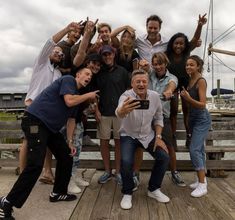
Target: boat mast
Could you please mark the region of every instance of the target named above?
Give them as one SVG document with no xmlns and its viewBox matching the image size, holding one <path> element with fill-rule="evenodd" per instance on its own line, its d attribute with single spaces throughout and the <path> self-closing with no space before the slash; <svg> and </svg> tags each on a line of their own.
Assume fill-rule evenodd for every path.
<svg viewBox="0 0 235 220">
<path fill-rule="evenodd" d="M 210 0 L 211 14 L 211 47 L 213 47 L 214 39 L 214 33 L 213 29 L 214 31 L 213 16 L 213 0 Z M 214 89 L 214 56 L 212 52 L 211 56 L 212 60 L 212 89 Z"/>
</svg>

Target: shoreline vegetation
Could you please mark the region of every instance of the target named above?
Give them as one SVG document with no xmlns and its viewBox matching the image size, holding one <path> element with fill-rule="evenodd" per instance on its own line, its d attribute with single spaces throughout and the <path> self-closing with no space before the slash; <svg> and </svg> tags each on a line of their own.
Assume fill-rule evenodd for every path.
<svg viewBox="0 0 235 220">
<path fill-rule="evenodd" d="M 17 117 L 23 113 L 19 113 L 7 112 L 0 112 L 0 121 L 12 121 L 17 120 Z"/>
</svg>

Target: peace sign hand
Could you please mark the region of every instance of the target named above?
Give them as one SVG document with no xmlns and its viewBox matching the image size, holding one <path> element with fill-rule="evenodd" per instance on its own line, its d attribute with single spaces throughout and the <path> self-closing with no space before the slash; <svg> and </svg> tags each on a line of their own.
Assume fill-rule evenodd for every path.
<svg viewBox="0 0 235 220">
<path fill-rule="evenodd" d="M 202 25 L 206 24 L 207 20 L 206 15 L 208 14 L 205 13 L 202 17 L 199 13 L 199 18 L 198 23 Z"/>
<path fill-rule="evenodd" d="M 87 23 L 86 21 L 85 31 L 90 32 L 88 33 L 92 33 L 98 21 L 98 20 L 97 18 L 95 22 L 94 22 L 90 20 L 89 21 L 89 17 L 87 17 Z"/>
</svg>

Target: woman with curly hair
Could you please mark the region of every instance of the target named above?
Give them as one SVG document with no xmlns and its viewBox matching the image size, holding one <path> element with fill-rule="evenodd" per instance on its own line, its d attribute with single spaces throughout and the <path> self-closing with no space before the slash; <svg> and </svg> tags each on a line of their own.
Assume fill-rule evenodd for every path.
<svg viewBox="0 0 235 220">
<path fill-rule="evenodd" d="M 189 78 L 186 72 L 185 67 L 186 61 L 190 54 L 190 52 L 200 45 L 201 41 L 200 38 L 202 27 L 207 21 L 205 13 L 202 17 L 200 14 L 197 27 L 193 37 L 191 41 L 189 41 L 187 36 L 182 33 L 178 33 L 172 36 L 168 43 L 167 47 L 166 54 L 170 62 L 167 68 L 170 72 L 178 78 L 178 86 L 176 90 L 174 95 L 176 99 L 172 99 L 171 104 L 171 120 L 172 130 L 175 138 L 176 127 L 178 108 L 178 95 L 182 88 L 183 87 L 187 88 L 189 82 Z M 188 107 L 185 101 L 182 98 L 182 108 L 184 116 L 184 123 L 186 130 L 187 134 L 186 145 L 188 147 L 190 142 L 191 136 L 188 125 Z"/>
</svg>

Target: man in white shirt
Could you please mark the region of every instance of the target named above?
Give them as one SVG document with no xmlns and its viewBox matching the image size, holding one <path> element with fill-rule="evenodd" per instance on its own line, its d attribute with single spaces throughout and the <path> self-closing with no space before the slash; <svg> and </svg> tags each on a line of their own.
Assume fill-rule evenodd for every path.
<svg viewBox="0 0 235 220">
<path fill-rule="evenodd" d="M 151 59 L 153 54 L 157 52 L 165 52 L 166 50 L 168 41 L 163 37 L 162 37 L 160 33 L 162 21 L 160 17 L 156 15 L 152 15 L 146 19 L 146 26 L 147 34 L 137 37 L 136 42 L 136 47 L 137 47 L 140 58 L 148 61 L 148 63 L 151 63 Z"/>
<path fill-rule="evenodd" d="M 132 206 L 132 194 L 135 186 L 133 178 L 133 168 L 135 152 L 138 147 L 145 149 L 155 160 L 148 186 L 148 196 L 155 199 L 159 202 L 166 203 L 170 201 L 170 199 L 160 191 L 161 184 L 163 180 L 165 172 L 168 166 L 169 161 L 168 150 L 165 144 L 161 139 L 161 136 L 163 124 L 163 118 L 161 101 L 158 93 L 148 89 L 149 78 L 148 73 L 143 70 L 139 69 L 134 71 L 133 70 L 131 83 L 132 89 L 128 90 L 121 95 L 118 106 L 115 112 L 117 117 L 121 119 L 120 133 L 121 153 L 121 173 L 123 184 L 122 193 L 124 194 L 120 205 L 122 209 L 130 209 Z M 149 107 L 146 109 L 138 109 L 140 106 L 140 102 L 133 102 L 133 99 L 149 101 Z"/>
</svg>

